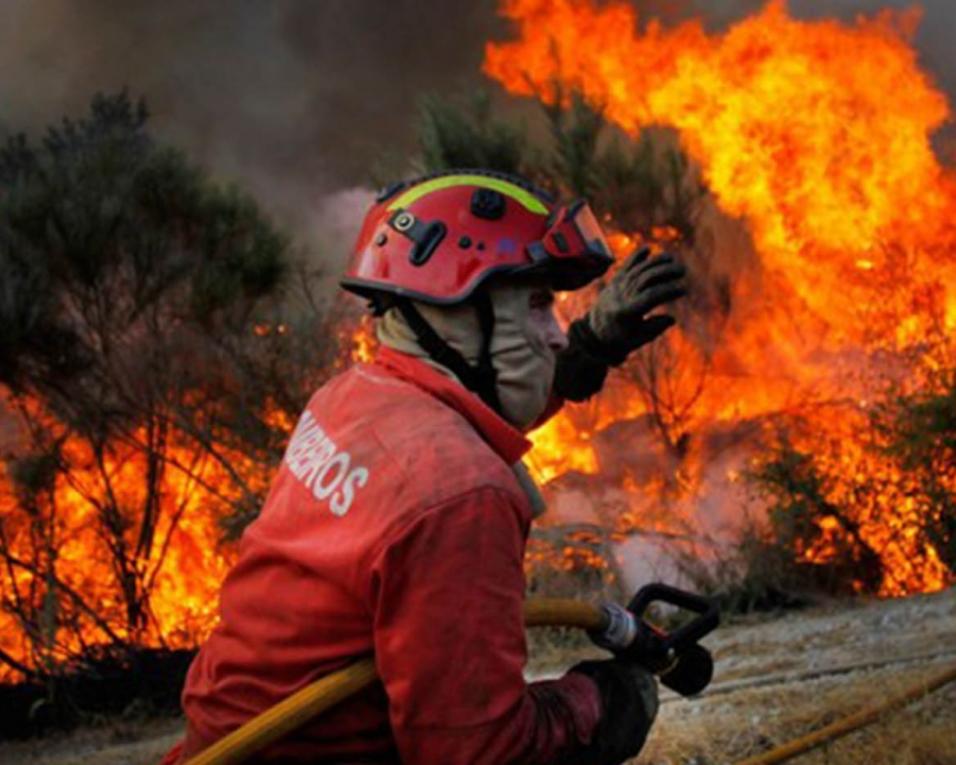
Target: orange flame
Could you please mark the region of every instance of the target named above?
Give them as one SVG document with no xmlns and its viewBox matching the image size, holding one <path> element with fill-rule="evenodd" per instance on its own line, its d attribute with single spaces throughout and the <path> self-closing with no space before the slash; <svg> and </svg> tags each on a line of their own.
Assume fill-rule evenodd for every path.
<svg viewBox="0 0 956 765">
<path fill-rule="evenodd" d="M 0 462 L 0 518 L 6 551 L 0 586 L 9 604 L 19 597 L 42 602 L 44 638 L 26 635 L 36 628 L 21 624 L 13 608 L 0 609 L 0 649 L 28 666 L 70 660 L 86 646 L 122 641 L 145 647 L 185 648 L 197 645 L 214 626 L 218 617 L 218 590 L 235 557 L 235 549 L 222 543 L 221 517 L 232 503 L 242 503 L 244 492 L 259 494 L 265 491 L 272 472 L 268 464 L 224 444 L 216 444 L 217 459 L 184 434 L 171 428 L 163 455 L 162 477 L 154 491 L 156 524 L 150 544 L 138 550 L 139 525 L 148 502 L 146 433 L 140 428 L 125 439 L 115 439 L 102 454 L 102 463 L 87 441 L 67 434 L 59 447 L 59 460 L 70 468 L 56 473 L 55 483 L 25 506 L 7 465 Z M 114 545 L 124 545 L 129 576 L 146 583 L 142 620 L 131 627 L 123 592 L 124 583 L 118 575 Z M 32 421 L 43 425 L 54 439 L 63 429 L 32 402 L 26 402 Z M 268 426 L 290 433 L 293 422 L 278 408 L 263 417 Z M 0 665 L 0 681 L 14 677 L 7 667 Z M 8 565 L 12 560 L 35 565 Z M 112 539 L 106 529 L 119 530 Z"/>
<path fill-rule="evenodd" d="M 373 361 L 378 343 L 371 318 L 367 315 L 362 317 L 358 329 L 351 334 L 351 343 L 350 360 L 355 363 L 369 363 Z"/>
<path fill-rule="evenodd" d="M 873 370 L 902 380 L 900 369 L 917 378 L 931 361 L 922 349 L 928 338 L 943 338 L 956 328 L 956 177 L 934 154 L 929 137 L 950 115 L 948 102 L 919 67 L 910 40 L 919 20 L 919 11 L 885 12 L 852 23 L 795 20 L 779 0 L 720 34 L 709 35 L 698 20 L 667 29 L 650 20 L 640 32 L 636 12 L 629 4 L 563 0 L 504 0 L 501 12 L 518 27 L 517 41 L 487 44 L 484 71 L 515 94 L 535 96 L 549 103 L 575 89 L 600 108 L 611 122 L 632 135 L 651 125 L 671 128 L 697 167 L 724 219 L 744 222 L 756 256 L 725 258 L 732 309 L 717 341 L 708 345 L 685 332 L 652 351 L 658 364 L 676 360 L 668 378 L 683 408 L 648 400 L 644 388 L 625 376 L 613 378 L 601 402 L 563 413 L 538 434 L 532 464 L 545 481 L 572 470 L 593 474 L 602 466 L 593 441 L 609 423 L 651 416 L 676 453 L 683 453 L 682 436 L 715 434 L 730 425 L 828 400 L 848 403 L 843 415 L 819 424 L 819 441 L 852 445 L 860 405 L 878 386 Z M 887 596 L 941 588 L 950 579 L 934 548 L 916 535 L 919 519 L 907 511 L 899 481 L 876 508 L 858 507 L 862 533 L 879 551 L 888 571 L 880 591 Z M 700 454 L 685 454 L 673 487 L 683 498 L 685 521 L 703 496 L 707 467 Z M 818 451 L 830 469 L 846 471 L 846 461 L 873 476 L 891 471 L 885 463 L 850 447 Z M 821 562 L 827 554 L 823 542 L 804 556 Z M 727 470 L 727 484 L 735 483 L 736 469 Z M 720 257 L 705 265 L 720 270 Z"/>
<path fill-rule="evenodd" d="M 913 276 L 938 278 L 938 261 L 931 262 L 927 251 L 955 242 L 951 218 L 955 181 L 935 157 L 928 138 L 950 116 L 946 100 L 919 68 L 907 39 L 918 20 L 918 12 L 884 13 L 849 27 L 833 21 L 805 22 L 792 19 L 778 0 L 719 36 L 707 36 L 697 21 L 668 30 L 651 21 L 643 35 L 636 35 L 637 15 L 629 5 L 615 3 L 600 9 L 588 2 L 508 0 L 502 12 L 518 24 L 522 37 L 519 42 L 487 45 L 485 71 L 516 94 L 548 96 L 555 79 L 603 107 L 608 118 L 632 134 L 649 125 L 673 126 L 723 211 L 747 221 L 765 269 L 784 275 L 801 301 L 834 331 L 828 341 L 855 340 L 862 317 L 854 309 L 854 297 L 867 298 L 870 285 L 854 271 L 890 268 L 888 247 L 902 247 L 919 255 Z M 954 306 L 952 285 L 947 285 L 948 306 Z M 946 317 L 952 329 L 956 307 Z M 845 284 L 851 292 L 833 291 Z"/>
</svg>

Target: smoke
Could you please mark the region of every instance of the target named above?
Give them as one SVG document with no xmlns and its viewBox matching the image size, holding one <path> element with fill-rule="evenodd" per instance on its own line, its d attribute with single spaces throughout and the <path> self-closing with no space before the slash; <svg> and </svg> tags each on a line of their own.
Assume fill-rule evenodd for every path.
<svg viewBox="0 0 956 765">
<path fill-rule="evenodd" d="M 67 114 L 83 114 L 93 93 L 128 87 L 133 95 L 144 95 L 152 111 L 154 129 L 161 138 L 177 144 L 223 179 L 234 180 L 249 190 L 335 272 L 340 266 L 347 236 L 363 210 L 325 197 L 346 188 L 371 185 L 370 176 L 383 156 L 390 157 L 396 171 L 415 148 L 414 119 L 420 94 L 464 92 L 486 83 L 479 70 L 486 39 L 507 39 L 509 26 L 496 15 L 496 0 L 461 0 L 451 5 L 433 0 L 322 0 L 276 0 L 266 3 L 253 0 L 130 0 L 120 3 L 104 0 L 4 0 L 0 7 L 0 133 L 35 131 Z M 925 16 L 916 39 L 925 66 L 948 93 L 956 93 L 956 54 L 951 44 L 956 6 L 948 0 L 924 0 Z M 658 17 L 666 24 L 701 15 L 710 29 L 719 29 L 763 5 L 760 0 L 638 0 L 641 18 Z M 838 15 L 845 18 L 887 7 L 907 7 L 910 0 L 791 0 L 791 11 L 804 18 Z M 334 236 L 319 230 L 317 209 L 333 209 L 347 219 Z"/>
<path fill-rule="evenodd" d="M 438 2 L 355 0 L 275 0 L 266 4 L 255 0 L 127 0 L 121 4 L 105 0 L 6 0 L 0 4 L 0 135 L 18 131 L 34 133 L 65 115 L 82 115 L 94 93 L 128 88 L 134 96 L 144 95 L 153 115 L 152 126 L 158 136 L 181 147 L 221 179 L 235 181 L 252 192 L 282 223 L 291 227 L 308 249 L 324 251 L 331 271 L 340 267 L 344 234 L 333 236 L 319 231 L 317 209 L 335 209 L 345 216 L 361 216 L 362 207 L 325 197 L 344 188 L 371 185 L 370 172 L 383 152 L 404 159 L 414 150 L 414 119 L 420 94 L 470 89 L 481 83 L 480 65 L 484 40 L 502 33 L 492 0 L 456 3 L 453 10 Z"/>
</svg>

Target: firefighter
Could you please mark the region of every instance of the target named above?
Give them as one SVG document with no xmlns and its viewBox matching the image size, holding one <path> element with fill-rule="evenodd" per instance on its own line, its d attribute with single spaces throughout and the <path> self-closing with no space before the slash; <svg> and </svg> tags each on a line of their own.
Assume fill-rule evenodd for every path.
<svg viewBox="0 0 956 765">
<path fill-rule="evenodd" d="M 184 762 L 223 735 L 318 678 L 373 653 L 380 682 L 301 728 L 257 757 L 257 763 L 404 763 L 408 765 L 506 765 L 510 763 L 570 763 L 612 765 L 639 752 L 657 710 L 656 681 L 644 669 L 618 659 L 583 662 L 557 680 L 525 683 L 525 659 L 523 554 L 529 525 L 544 503 L 520 461 L 530 445 L 524 433 L 557 409 L 564 398 L 583 399 L 600 389 L 608 369 L 673 325 L 672 317 L 646 314 L 683 295 L 683 268 L 670 256 L 633 255 L 606 286 L 587 315 L 572 324 L 567 339 L 553 316 L 554 291 L 579 289 L 608 271 L 613 259 L 601 229 L 585 202 L 564 205 L 520 178 L 484 171 L 458 171 L 427 176 L 382 190 L 367 215 L 342 286 L 370 301 L 381 349 L 373 363 L 352 366 L 315 392 L 295 429 L 262 513 L 242 537 L 238 560 L 221 593 L 221 622 L 195 658 L 185 685 L 186 740 L 167 760 Z"/>
</svg>

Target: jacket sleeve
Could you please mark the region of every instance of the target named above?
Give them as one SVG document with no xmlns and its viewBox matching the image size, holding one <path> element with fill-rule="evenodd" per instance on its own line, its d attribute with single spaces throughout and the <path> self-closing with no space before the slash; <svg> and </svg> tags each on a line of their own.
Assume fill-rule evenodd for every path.
<svg viewBox="0 0 956 765">
<path fill-rule="evenodd" d="M 626 360 L 627 354 L 616 353 L 608 349 L 594 334 L 586 318 L 581 318 L 571 323 L 568 332 L 568 346 L 557 355 L 553 387 L 553 394 L 563 399 L 578 402 L 585 401 L 599 391 L 603 386 L 610 366 L 618 366 Z"/>
<path fill-rule="evenodd" d="M 376 663 L 389 699 L 391 725 L 402 761 L 408 765 L 491 765 L 560 763 L 589 741 L 601 715 L 600 697 L 595 683 L 581 674 L 570 674 L 558 680 L 527 685 L 523 678 L 526 650 L 523 619 L 524 577 L 522 563 L 525 537 L 520 511 L 506 493 L 496 488 L 480 488 L 426 512 L 387 542 L 373 566 L 371 590 L 374 614 Z"/>
<path fill-rule="evenodd" d="M 557 354 L 555 370 L 551 392 L 545 410 L 528 430 L 532 431 L 543 425 L 560 411 L 566 401 L 579 402 L 586 401 L 602 389 L 610 367 L 619 365 L 625 360 L 626 356 L 609 357 L 607 353 L 603 352 L 599 341 L 595 338 L 586 320 L 582 318 L 572 323 L 568 333 L 568 346 Z"/>
</svg>

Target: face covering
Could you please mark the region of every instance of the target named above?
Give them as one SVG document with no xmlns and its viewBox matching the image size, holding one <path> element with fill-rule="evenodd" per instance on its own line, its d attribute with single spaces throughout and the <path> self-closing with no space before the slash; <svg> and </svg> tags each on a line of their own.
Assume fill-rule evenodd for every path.
<svg viewBox="0 0 956 765">
<path fill-rule="evenodd" d="M 495 326 L 490 348 L 492 362 L 497 372 L 497 389 L 503 417 L 520 430 L 527 430 L 543 413 L 550 397 L 555 365 L 555 351 L 550 344 L 553 340 L 540 318 L 540 312 L 534 316 L 531 306 L 531 295 L 541 288 L 520 282 L 491 285 L 489 292 L 495 315 Z M 481 345 L 481 333 L 475 308 L 471 305 L 437 306 L 416 302 L 415 306 L 423 317 L 448 344 L 462 355 L 469 364 L 476 365 Z M 395 309 L 388 311 L 377 323 L 377 336 L 381 343 L 398 351 L 419 358 L 449 376 L 455 377 L 449 370 L 433 361 L 419 345 L 414 333 Z"/>
</svg>

